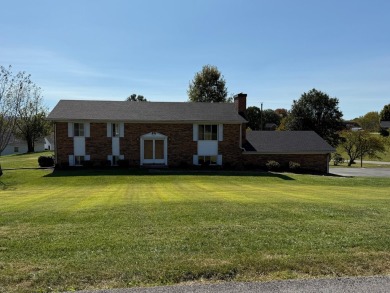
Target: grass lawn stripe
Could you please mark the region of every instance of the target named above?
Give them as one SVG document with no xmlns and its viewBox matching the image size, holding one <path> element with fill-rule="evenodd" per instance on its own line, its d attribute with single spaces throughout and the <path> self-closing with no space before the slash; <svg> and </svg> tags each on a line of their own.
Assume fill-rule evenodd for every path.
<svg viewBox="0 0 390 293">
<path fill-rule="evenodd" d="M 123 287 L 139 285 L 158 285 L 197 280 L 261 280 L 310 277 L 390 274 L 390 180 L 383 178 L 346 178 L 285 174 L 241 174 L 226 173 L 206 175 L 151 175 L 136 171 L 101 172 L 83 171 L 55 173 L 39 170 L 5 171 L 1 179 L 5 187 L 0 194 L 0 292 L 44 292 L 96 288 Z"/>
</svg>

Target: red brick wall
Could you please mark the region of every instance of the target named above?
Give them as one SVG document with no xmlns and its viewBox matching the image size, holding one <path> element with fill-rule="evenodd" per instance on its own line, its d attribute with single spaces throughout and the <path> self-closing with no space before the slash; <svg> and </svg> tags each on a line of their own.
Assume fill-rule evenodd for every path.
<svg viewBox="0 0 390 293">
<path fill-rule="evenodd" d="M 56 122 L 55 125 L 56 142 L 55 143 L 56 153 L 56 157 L 57 163 L 68 163 L 69 161 L 69 155 L 73 154 L 74 143 L 73 142 L 73 138 L 69 137 L 68 136 L 68 123 L 64 122 Z"/>
<path fill-rule="evenodd" d="M 268 161 L 272 160 L 278 162 L 282 167 L 287 168 L 290 161 L 292 161 L 300 164 L 301 168 L 314 171 L 326 173 L 328 169 L 328 165 L 327 160 L 328 154 L 293 154 L 289 155 L 275 154 L 270 155 L 250 154 L 242 154 L 244 167 L 256 167 L 265 168 Z"/>
<path fill-rule="evenodd" d="M 133 124 L 125 123 L 124 132 L 124 137 L 120 139 L 120 153 L 129 161 L 131 166 L 140 166 L 140 137 L 145 134 L 152 132 L 156 132 L 164 135 L 168 137 L 168 166 L 174 166 L 187 165 L 191 166 L 193 163 L 193 157 L 197 152 L 197 142 L 193 141 L 193 124 L 164 124 L 142 123 Z M 111 138 L 107 137 L 107 123 L 91 123 L 90 125 L 90 137 L 85 139 L 86 143 L 86 154 L 90 155 L 91 161 L 103 161 L 107 160 L 107 155 L 112 154 L 112 143 Z M 239 145 L 240 125 L 224 125 L 223 133 L 224 137 L 223 141 L 219 143 L 219 153 L 223 155 L 223 163 L 229 162 L 230 165 L 236 165 L 240 163 L 241 159 L 241 152 Z M 69 155 L 73 154 L 73 138 L 68 138 L 68 124 L 60 122 L 56 124 L 57 150 L 57 163 L 67 163 Z"/>
<path fill-rule="evenodd" d="M 240 167 L 242 159 L 242 153 L 240 143 L 240 125 L 234 124 L 225 124 L 223 127 L 223 141 L 218 142 L 218 153 L 222 155 L 222 159 L 223 165 L 227 165 Z"/>
</svg>

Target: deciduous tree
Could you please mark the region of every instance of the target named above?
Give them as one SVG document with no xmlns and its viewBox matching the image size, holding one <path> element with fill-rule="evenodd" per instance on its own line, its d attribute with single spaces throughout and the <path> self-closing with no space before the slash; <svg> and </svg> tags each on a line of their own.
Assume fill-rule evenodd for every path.
<svg viewBox="0 0 390 293">
<path fill-rule="evenodd" d="M 11 65 L 7 68 L 0 66 L 0 154 L 8 144 L 11 137 L 15 129 L 17 118 L 18 113 L 25 89 L 27 87 L 31 84 L 30 78 L 31 77 L 24 72 L 20 72 L 14 76 L 11 70 Z"/>
<path fill-rule="evenodd" d="M 127 97 L 126 101 L 144 102 L 147 102 L 147 99 L 142 95 L 133 94 L 131 95 L 128 97 Z"/>
<path fill-rule="evenodd" d="M 313 130 L 330 144 L 334 147 L 338 145 L 340 137 L 338 133 L 342 128 L 342 113 L 337 106 L 339 102 L 337 98 L 330 98 L 327 94 L 315 89 L 313 89 L 308 92 L 301 95 L 300 99 L 294 101 L 290 112 L 285 126 L 286 130 Z"/>
<path fill-rule="evenodd" d="M 226 82 L 222 74 L 221 74 L 216 66 L 205 65 L 200 72 L 196 73 L 194 79 L 190 82 L 188 91 L 187 91 L 190 102 L 228 102 L 227 95 L 228 94 L 226 86 Z"/>
<path fill-rule="evenodd" d="M 374 111 L 370 112 L 369 112 L 363 116 L 361 116 L 358 118 L 354 120 L 359 123 L 359 124 L 363 129 L 363 130 L 371 132 L 378 132 L 380 128 L 380 116 L 378 112 Z"/>
<path fill-rule="evenodd" d="M 49 134 L 51 129 L 50 124 L 46 119 L 47 114 L 47 110 L 43 103 L 43 99 L 41 93 L 41 89 L 31 82 L 29 85 L 24 88 L 23 96 L 19 110 L 18 109 L 17 117 L 15 134 L 27 142 L 28 152 L 34 152 L 35 142 L 39 139 Z"/>
<path fill-rule="evenodd" d="M 383 109 L 381 110 L 380 115 L 380 120 L 383 121 L 390 121 L 390 104 L 386 104 L 388 105 L 385 105 Z"/>
<path fill-rule="evenodd" d="M 371 158 L 378 158 L 378 154 L 386 151 L 385 145 L 383 141 L 380 137 L 373 135 L 366 131 L 352 131 L 348 130 L 341 133 L 342 141 L 340 145 L 345 151 L 349 157 L 348 167 L 352 165 L 356 159 L 361 158 L 361 167 L 363 157 L 367 156 Z"/>
</svg>

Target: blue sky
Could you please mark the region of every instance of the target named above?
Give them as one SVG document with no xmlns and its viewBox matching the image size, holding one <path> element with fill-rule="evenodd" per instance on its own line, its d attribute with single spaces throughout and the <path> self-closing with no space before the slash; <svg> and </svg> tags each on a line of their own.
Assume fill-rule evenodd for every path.
<svg viewBox="0 0 390 293">
<path fill-rule="evenodd" d="M 232 94 L 243 92 L 248 94 L 248 106 L 259 106 L 263 103 L 265 109 L 290 108 L 293 101 L 314 87 L 338 99 L 345 119 L 351 119 L 372 111 L 380 111 L 390 100 L 390 1 L 371 1 L 263 0 L 198 0 L 130 1 L 109 0 L 26 1 L 14 0 L 1 3 L 0 34 L 0 66 L 13 65 L 13 72 L 24 71 L 30 73 L 34 82 L 42 88 L 45 101 L 50 110 L 61 99 L 88 99 L 123 100 L 132 93 L 143 94 L 149 101 L 187 101 L 188 84 L 204 64 L 216 65 L 226 79 L 228 91 Z"/>
</svg>

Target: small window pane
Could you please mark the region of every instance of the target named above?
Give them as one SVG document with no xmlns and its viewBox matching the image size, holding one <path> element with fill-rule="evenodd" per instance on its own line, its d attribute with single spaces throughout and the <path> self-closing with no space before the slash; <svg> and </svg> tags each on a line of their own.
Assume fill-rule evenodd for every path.
<svg viewBox="0 0 390 293">
<path fill-rule="evenodd" d="M 199 125 L 198 132 L 198 140 L 204 140 L 204 125 Z"/>
<path fill-rule="evenodd" d="M 82 165 L 84 161 L 84 156 L 75 156 L 75 165 L 78 166 Z"/>
<path fill-rule="evenodd" d="M 218 129 L 217 125 L 212 125 L 212 140 L 217 140 Z"/>
<path fill-rule="evenodd" d="M 155 159 L 164 159 L 164 141 L 162 140 L 155 140 Z"/>
<path fill-rule="evenodd" d="M 84 136 L 84 124 L 82 123 L 74 123 L 74 136 Z"/>
<path fill-rule="evenodd" d="M 144 159 L 153 159 L 153 140 L 144 140 Z"/>
<path fill-rule="evenodd" d="M 205 130 L 204 139 L 207 140 L 211 140 L 212 138 L 212 126 L 210 125 L 205 125 Z"/>
<path fill-rule="evenodd" d="M 118 137 L 119 135 L 119 124 L 117 123 L 113 123 L 112 126 L 112 136 L 114 137 Z"/>
</svg>

